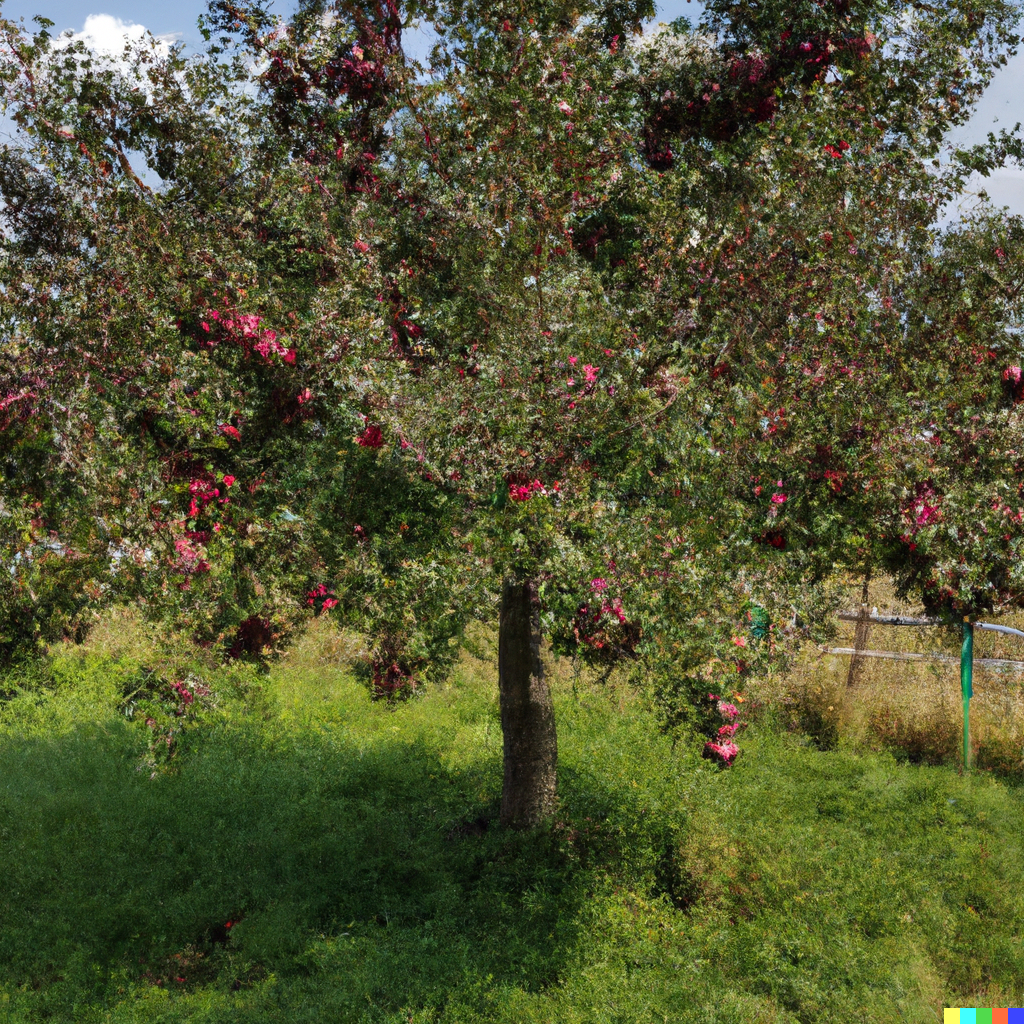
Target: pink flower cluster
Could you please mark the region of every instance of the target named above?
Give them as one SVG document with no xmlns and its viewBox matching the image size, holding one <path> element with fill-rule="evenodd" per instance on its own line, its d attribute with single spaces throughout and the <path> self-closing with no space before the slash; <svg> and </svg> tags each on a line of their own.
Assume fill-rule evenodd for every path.
<svg viewBox="0 0 1024 1024">
<path fill-rule="evenodd" d="M 8 391 L 0 401 L 0 429 L 5 429 L 15 418 L 26 419 L 32 412 L 34 408 L 33 400 L 38 397 L 36 393 L 27 388 L 23 388 L 19 391 Z"/>
<path fill-rule="evenodd" d="M 619 646 L 631 648 L 639 637 L 639 631 L 629 621 L 622 606 L 621 599 L 607 594 L 610 585 L 608 580 L 602 577 L 596 577 L 589 582 L 594 595 L 594 601 L 579 605 L 574 619 L 572 629 L 577 642 L 598 649 L 604 648 L 609 641 Z M 614 561 L 609 561 L 608 568 L 613 573 L 617 570 Z M 617 631 L 615 622 L 626 629 Z"/>
<path fill-rule="evenodd" d="M 588 363 L 583 365 L 584 383 L 586 386 L 587 391 L 591 391 L 600 371 L 599 367 Z M 579 357 L 575 356 L 570 356 L 568 361 L 571 368 L 576 366 Z M 573 377 L 569 377 L 566 382 L 568 387 L 572 387 L 576 385 L 576 381 Z"/>
<path fill-rule="evenodd" d="M 1024 376 L 1022 376 L 1022 368 L 1018 365 L 1006 367 L 1002 374 L 1002 380 L 1008 385 L 1008 389 L 1014 404 L 1019 403 L 1024 397 Z"/>
<path fill-rule="evenodd" d="M 265 361 L 270 361 L 273 356 L 278 356 L 286 363 L 294 363 L 296 358 L 295 350 L 278 341 L 276 331 L 261 327 L 261 318 L 254 314 L 241 314 L 237 316 L 227 316 L 214 309 L 208 313 L 208 320 L 202 321 L 200 325 L 203 330 L 211 335 L 220 332 L 228 339 L 240 345 L 247 351 L 257 352 Z M 217 339 L 211 337 L 208 343 L 211 347 L 217 343 Z"/>
<path fill-rule="evenodd" d="M 188 709 L 195 701 L 197 697 L 201 698 L 210 696 L 211 692 L 207 686 L 199 682 L 175 681 L 170 684 L 170 688 L 177 699 L 177 706 L 173 714 L 179 717 L 185 715 Z M 147 717 L 146 724 L 154 729 L 157 725 L 155 720 Z M 167 736 L 167 741 L 169 746 L 171 737 Z"/>
<path fill-rule="evenodd" d="M 220 490 L 214 486 L 212 479 L 200 477 L 192 480 L 189 485 L 190 503 L 188 517 L 194 520 L 206 506 L 218 498 L 220 504 L 225 504 L 230 500 L 225 497 L 220 499 Z M 234 476 L 225 476 L 224 481 L 225 489 L 230 487 L 235 481 Z"/>
<path fill-rule="evenodd" d="M 930 483 L 918 484 L 916 488 L 917 494 L 905 511 L 905 513 L 911 521 L 915 532 L 939 519 L 941 512 L 941 506 L 942 498 L 934 490 Z"/>
<path fill-rule="evenodd" d="M 622 608 L 620 599 L 616 598 L 609 602 L 607 601 L 602 604 L 601 609 L 602 614 L 607 615 L 612 615 L 618 620 L 620 624 L 625 624 L 627 620 L 624 612 Z"/>
<path fill-rule="evenodd" d="M 337 597 L 323 584 L 321 584 L 307 593 L 307 606 L 313 607 L 319 604 L 319 610 L 328 610 L 339 604 Z"/>
<path fill-rule="evenodd" d="M 375 425 L 367 425 L 363 431 L 356 438 L 356 444 L 360 446 L 374 449 L 381 448 L 384 443 L 384 437 L 381 428 Z"/>
<path fill-rule="evenodd" d="M 717 738 L 705 743 L 702 756 L 707 759 L 717 760 L 727 767 L 731 765 L 739 753 L 739 748 L 733 740 L 734 735 L 746 724 L 738 721 L 739 711 L 735 704 L 719 699 L 713 694 L 708 693 L 708 699 L 716 702 L 717 710 L 725 723 L 717 729 Z"/>
<path fill-rule="evenodd" d="M 732 764 L 739 752 L 738 746 L 732 741 L 727 740 L 722 742 L 718 742 L 710 741 L 705 744 L 705 752 L 709 752 L 714 756 L 718 757 L 727 767 Z"/>
<path fill-rule="evenodd" d="M 210 564 L 202 558 L 202 553 L 189 538 L 179 538 L 175 543 L 176 558 L 175 563 L 175 568 L 178 572 L 188 575 L 201 574 L 210 570 Z"/>
<path fill-rule="evenodd" d="M 546 497 L 550 491 L 543 485 L 539 479 L 536 479 L 526 484 L 509 483 L 509 497 L 511 501 L 523 502 L 528 500 L 536 493 Z M 556 481 L 551 487 L 551 491 L 557 492 L 560 484 Z"/>
</svg>

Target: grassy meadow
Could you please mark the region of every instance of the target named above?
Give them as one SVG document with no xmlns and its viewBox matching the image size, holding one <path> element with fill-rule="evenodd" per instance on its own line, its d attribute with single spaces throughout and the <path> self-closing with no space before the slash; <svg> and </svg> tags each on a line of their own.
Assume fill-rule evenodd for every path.
<svg viewBox="0 0 1024 1024">
<path fill-rule="evenodd" d="M 110 620 L 81 648 L 57 652 L 48 671 L 5 683 L 0 720 L 0 1020 L 14 1022 L 376 1022 L 390 1024 L 714 1022 L 935 1022 L 943 1005 L 1020 1005 L 1024 997 L 1024 796 L 1012 758 L 964 778 L 953 754 L 922 753 L 907 736 L 942 734 L 948 679 L 915 665 L 878 662 L 845 694 L 846 658 L 808 657 L 788 679 L 753 687 L 739 761 L 724 772 L 699 759 L 700 744 L 663 737 L 643 702 L 615 680 L 599 687 L 564 662 L 551 662 L 559 726 L 561 809 L 550 826 L 530 836 L 504 831 L 495 822 L 501 783 L 501 743 L 494 672 L 485 637 L 448 683 L 394 709 L 370 702 L 351 665 L 357 644 L 319 622 L 266 677 L 235 671 L 209 677 L 211 712 L 174 737 L 175 757 L 161 760 L 138 698 L 156 651 L 130 622 Z M 1014 701 L 1018 683 L 1002 681 L 985 714 L 988 742 L 1010 752 L 1015 733 L 1008 717 L 999 733 L 998 700 Z"/>
</svg>

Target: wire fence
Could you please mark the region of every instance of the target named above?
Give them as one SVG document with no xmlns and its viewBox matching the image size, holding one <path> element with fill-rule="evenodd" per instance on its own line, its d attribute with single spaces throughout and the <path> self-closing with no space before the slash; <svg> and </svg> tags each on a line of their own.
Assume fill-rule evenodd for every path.
<svg viewBox="0 0 1024 1024">
<path fill-rule="evenodd" d="M 1015 636 L 1024 637 L 1024 631 L 1011 627 L 988 623 L 971 622 L 966 616 L 960 626 L 963 635 L 960 658 L 945 654 L 880 651 L 870 650 L 867 645 L 871 625 L 922 627 L 952 625 L 942 620 L 898 615 L 878 615 L 877 608 L 869 613 L 865 602 L 858 612 L 839 612 L 838 619 L 857 623 L 853 648 L 826 648 L 825 653 L 851 656 L 851 664 L 847 679 L 848 688 L 855 683 L 862 659 L 877 658 L 901 661 L 922 661 L 959 662 L 961 670 L 961 684 L 963 704 L 963 762 L 965 770 L 970 770 L 970 701 L 973 694 L 973 670 L 975 666 L 1014 672 L 1024 671 L 1024 662 L 1006 659 L 974 658 L 974 631 L 980 630 Z"/>
</svg>

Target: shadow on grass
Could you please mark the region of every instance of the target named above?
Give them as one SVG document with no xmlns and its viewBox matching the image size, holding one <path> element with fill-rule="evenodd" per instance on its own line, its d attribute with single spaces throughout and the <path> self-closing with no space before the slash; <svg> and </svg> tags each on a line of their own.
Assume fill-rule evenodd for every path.
<svg viewBox="0 0 1024 1024">
<path fill-rule="evenodd" d="M 116 1003 L 126 990 L 151 986 L 187 991 L 201 985 L 236 991 L 268 977 L 328 971 L 343 978 L 355 1007 L 443 1006 L 450 998 L 476 999 L 484 989 L 507 984 L 534 991 L 554 981 L 576 941 L 577 908 L 594 881 L 584 860 L 571 854 L 584 844 L 553 829 L 526 836 L 477 821 L 494 815 L 497 763 L 448 767 L 427 744 L 397 738 L 361 744 L 340 729 L 300 733 L 276 740 L 249 726 L 212 729 L 193 737 L 174 774 L 152 778 L 139 770 L 138 733 L 117 723 L 53 739 L 7 739 L 0 750 L 0 856 L 7 868 L 0 892 L 0 983 L 32 993 L 39 1012 L 61 1016 L 85 998 L 99 1005 Z"/>
</svg>

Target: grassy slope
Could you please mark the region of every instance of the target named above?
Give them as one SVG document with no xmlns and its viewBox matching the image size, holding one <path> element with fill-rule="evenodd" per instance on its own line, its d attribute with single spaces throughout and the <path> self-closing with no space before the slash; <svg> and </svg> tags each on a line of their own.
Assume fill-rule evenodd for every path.
<svg viewBox="0 0 1024 1024">
<path fill-rule="evenodd" d="M 558 687 L 563 812 L 552 828 L 532 837 L 458 827 L 495 810 L 500 786 L 500 741 L 493 678 L 468 659 L 453 685 L 392 712 L 371 704 L 345 673 L 297 657 L 274 672 L 270 713 L 235 715 L 191 735 L 173 773 L 152 778 L 138 769 L 147 731 L 116 717 L 111 670 L 95 662 L 67 669 L 65 683 L 49 696 L 27 695 L 5 705 L 0 720 L 0 1019 L 74 1021 L 674 1022 L 935 1021 L 941 1005 L 1019 1005 L 1024 996 L 1022 792 L 988 777 L 963 780 L 950 769 L 897 765 L 889 756 L 823 753 L 762 725 L 747 732 L 737 767 L 721 773 L 659 737 L 645 712 L 623 692 Z M 237 920 L 224 943 L 218 926 Z"/>
</svg>

